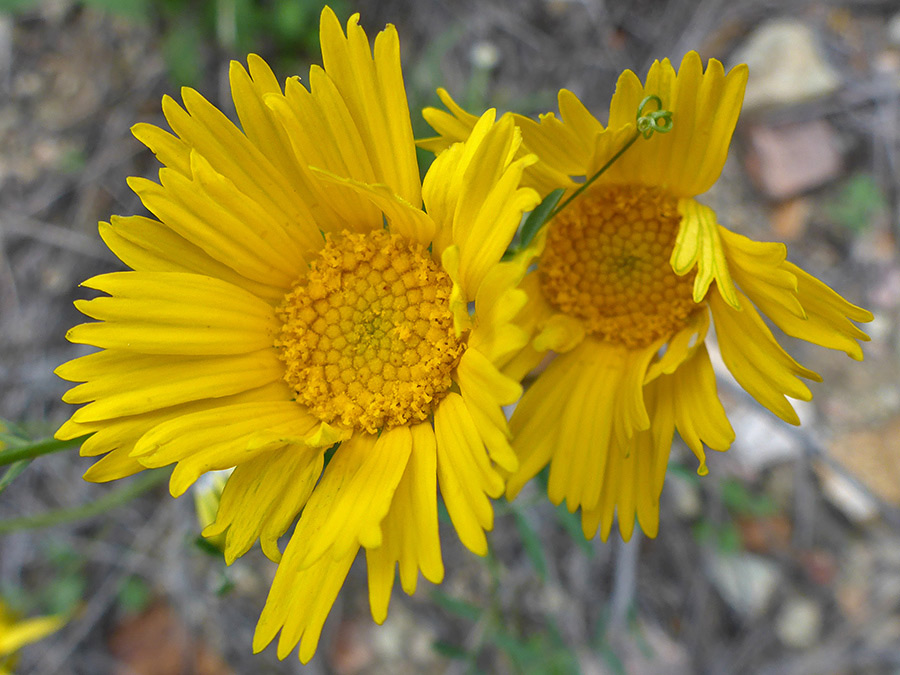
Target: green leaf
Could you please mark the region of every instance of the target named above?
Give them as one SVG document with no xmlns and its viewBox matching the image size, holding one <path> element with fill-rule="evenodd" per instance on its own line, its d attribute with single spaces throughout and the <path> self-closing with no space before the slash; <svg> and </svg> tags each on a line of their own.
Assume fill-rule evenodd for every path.
<svg viewBox="0 0 900 675">
<path fill-rule="evenodd" d="M 201 45 L 205 43 L 202 32 L 196 21 L 186 15 L 183 20 L 170 27 L 164 37 L 162 49 L 170 77 L 175 85 L 196 85 L 202 80 L 201 61 L 202 56 Z"/>
<path fill-rule="evenodd" d="M 521 230 L 520 248 L 524 248 L 529 245 L 539 230 L 545 223 L 549 215 L 559 202 L 565 191 L 564 189 L 560 188 L 549 193 L 542 201 L 526 218 Z"/>
<path fill-rule="evenodd" d="M 463 647 L 444 641 L 436 641 L 432 643 L 432 649 L 438 654 L 446 658 L 457 660 L 469 661 L 471 657 Z"/>
<path fill-rule="evenodd" d="M 146 582 L 141 578 L 134 576 L 130 576 L 123 580 L 119 588 L 117 599 L 120 607 L 127 613 L 136 614 L 147 608 L 151 598 L 151 592 Z"/>
<path fill-rule="evenodd" d="M 83 0 L 84 4 L 105 12 L 128 19 L 141 21 L 147 19 L 149 15 L 149 4 L 147 0 Z"/>
<path fill-rule="evenodd" d="M 518 510 L 513 510 L 514 521 L 521 538 L 525 552 L 538 575 L 542 581 L 545 581 L 547 576 L 547 563 L 544 555 L 542 543 L 537 533 L 528 521 L 526 517 Z"/>
<path fill-rule="evenodd" d="M 476 606 L 468 602 L 453 597 L 439 590 L 433 590 L 431 596 L 433 601 L 444 610 L 470 621 L 477 621 L 481 616 L 483 612 L 482 608 Z"/>
</svg>

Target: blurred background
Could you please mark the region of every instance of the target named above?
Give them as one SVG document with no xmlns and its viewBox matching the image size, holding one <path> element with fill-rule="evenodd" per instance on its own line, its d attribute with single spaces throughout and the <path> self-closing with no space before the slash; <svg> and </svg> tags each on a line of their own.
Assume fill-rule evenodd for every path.
<svg viewBox="0 0 900 675">
<path fill-rule="evenodd" d="M 337 0 L 331 4 L 343 20 L 357 10 L 371 38 L 387 21 L 397 25 L 416 135 L 431 133 L 416 110 L 436 102 L 434 87 L 445 86 L 464 106 L 536 113 L 554 109 L 557 89 L 570 88 L 603 120 L 617 75 L 628 67 L 643 77 L 654 58 L 670 57 L 676 64 L 687 50 L 751 68 L 745 107 L 722 178 L 702 200 L 715 208 L 723 224 L 753 238 L 787 242 L 791 259 L 876 315 L 863 364 L 785 337 L 782 342 L 800 362 L 824 375 L 811 404 L 796 404 L 805 425 L 792 429 L 747 398 L 720 367 L 720 391 L 738 438 L 730 452 L 709 457 L 709 476 L 699 479 L 695 461 L 677 439 L 665 489 L 659 538 L 585 542 L 576 516 L 550 506 L 537 479 L 514 504 L 499 503 L 490 556 L 480 560 L 462 548 L 448 523 L 442 523 L 446 581 L 437 589 L 423 582 L 414 598 L 396 591 L 386 625 L 377 628 L 369 617 L 364 566 L 355 565 L 330 616 L 315 660 L 304 668 L 293 655 L 279 663 L 273 647 L 253 657 L 250 639 L 275 568 L 256 548 L 229 568 L 201 541 L 192 497 L 172 500 L 162 485 L 126 501 L 135 480 L 96 486 L 80 479 L 90 462 L 71 452 L 37 459 L 0 497 L 0 597 L 23 614 L 73 613 L 69 626 L 23 652 L 19 672 L 46 674 L 407 673 L 764 674 L 900 673 L 900 380 L 898 376 L 900 301 L 900 4 L 895 0 L 634 0 L 628 3 L 599 0 Z M 253 51 L 265 56 L 281 80 L 318 62 L 318 0 L 0 0 L 0 415 L 30 439 L 46 437 L 72 412 L 59 399 L 66 387 L 51 370 L 84 351 L 63 341 L 67 328 L 81 320 L 72 306 L 80 281 L 122 267 L 97 237 L 96 221 L 145 211 L 124 182 L 129 175 L 156 177 L 157 161 L 128 132 L 135 121 L 163 124 L 160 97 L 191 85 L 233 117 L 227 82 L 228 61 Z M 52 524 L 60 508 L 81 518 L 35 530 L 24 517 Z"/>
</svg>

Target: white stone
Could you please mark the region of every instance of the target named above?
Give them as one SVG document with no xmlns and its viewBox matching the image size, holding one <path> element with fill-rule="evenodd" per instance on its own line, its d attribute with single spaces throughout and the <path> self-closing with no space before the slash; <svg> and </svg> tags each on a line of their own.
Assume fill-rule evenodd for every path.
<svg viewBox="0 0 900 675">
<path fill-rule="evenodd" d="M 866 492 L 845 476 L 824 463 L 821 467 L 820 475 L 823 494 L 829 502 L 844 514 L 849 520 L 860 524 L 872 521 L 879 516 L 879 508 L 877 502 Z"/>
<path fill-rule="evenodd" d="M 800 649 L 811 647 L 818 641 L 822 625 L 822 612 L 819 606 L 812 600 L 800 597 L 796 597 L 788 600 L 777 616 L 775 626 L 775 631 L 782 643 L 789 647 Z"/>
<path fill-rule="evenodd" d="M 776 19 L 766 23 L 754 32 L 743 46 L 736 51 L 733 58 L 734 63 L 747 63 L 750 73 L 743 106 L 745 111 L 774 106 L 790 105 L 825 96 L 837 90 L 841 82 L 839 75 L 823 58 L 813 31 L 802 22 L 791 19 Z"/>
<path fill-rule="evenodd" d="M 746 619 L 756 619 L 764 613 L 770 604 L 781 579 L 779 568 L 772 562 L 762 557 L 750 554 L 725 555 L 720 554 L 711 559 L 709 572 L 714 585 L 724 600 L 740 615 Z"/>
</svg>

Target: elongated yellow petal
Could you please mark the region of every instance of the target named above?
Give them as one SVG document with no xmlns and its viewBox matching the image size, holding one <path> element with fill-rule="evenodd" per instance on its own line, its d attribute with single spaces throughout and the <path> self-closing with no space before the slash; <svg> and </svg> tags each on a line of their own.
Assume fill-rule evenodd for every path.
<svg viewBox="0 0 900 675">
<path fill-rule="evenodd" d="M 251 460 L 270 448 L 281 446 L 283 437 L 292 437 L 297 445 L 304 445 L 307 438 L 318 429 L 320 422 L 301 407 L 290 401 L 278 402 L 246 403 L 220 407 L 181 416 L 158 425 L 142 436 L 135 446 L 131 454 L 147 467 L 159 467 L 178 462 L 169 485 L 174 496 L 179 496 L 202 474 L 208 471 L 227 469 Z M 270 442 L 253 442 L 260 437 Z"/>
<path fill-rule="evenodd" d="M 692 197 L 708 190 L 721 173 L 742 103 L 748 72 L 746 65 L 738 65 L 726 75 L 720 62 L 711 58 L 704 73 L 698 53 L 689 51 L 682 61 L 677 74 L 668 59 L 653 62 L 644 85 L 631 71 L 625 71 L 619 79 L 610 107 L 609 128 L 616 129 L 635 120 L 637 110 L 644 97 L 658 95 L 663 109 L 673 112 L 673 129 L 665 134 L 656 133 L 648 140 L 639 140 L 612 168 L 607 178 L 611 182 L 636 183 L 663 187 L 675 197 Z M 657 108 L 650 102 L 644 112 L 651 112 Z"/>
<path fill-rule="evenodd" d="M 130 448 L 126 446 L 114 449 L 96 462 L 86 471 L 83 477 L 88 482 L 102 483 L 130 476 L 146 469 L 146 467 L 130 455 Z"/>
<path fill-rule="evenodd" d="M 135 356 L 131 359 L 121 352 L 101 352 L 65 365 L 58 370 L 69 375 L 75 368 L 97 366 L 96 374 L 87 382 L 72 389 L 65 395 L 64 400 L 73 403 L 92 402 L 75 412 L 72 421 L 85 423 L 144 413 L 197 400 L 222 397 L 253 389 L 279 380 L 283 372 L 282 366 L 270 350 L 236 356 L 201 358 Z"/>
<path fill-rule="evenodd" d="M 413 447 L 405 472 L 394 494 L 390 509 L 382 524 L 384 535 L 381 547 L 366 549 L 368 572 L 370 605 L 373 618 L 377 623 L 382 623 L 386 617 L 395 575 L 395 563 L 399 562 L 400 577 L 404 591 L 410 594 L 415 593 L 419 568 L 425 578 L 435 583 L 442 581 L 444 572 L 438 534 L 436 491 L 436 443 L 433 428 L 429 422 L 412 427 Z"/>
<path fill-rule="evenodd" d="M 10 626 L 0 626 L 0 656 L 11 654 L 26 645 L 37 641 L 58 630 L 65 624 L 62 616 L 46 616 L 19 621 Z"/>
<path fill-rule="evenodd" d="M 142 216 L 119 217 L 113 216 L 108 223 L 102 221 L 99 225 L 100 236 L 113 253 L 129 267 L 139 272 L 164 272 L 195 273 L 203 276 L 214 277 L 241 288 L 273 304 L 283 298 L 284 290 L 281 286 L 257 282 L 245 277 L 208 254 L 200 247 L 159 222 Z"/>
<path fill-rule="evenodd" d="M 818 374 L 801 366 L 780 347 L 755 309 L 741 293 L 737 294 L 741 300 L 741 310 L 737 311 L 728 306 L 717 291 L 711 291 L 708 297 L 724 362 L 739 383 L 759 402 L 784 420 L 792 424 L 799 425 L 800 421 L 785 396 L 810 401 L 813 396 L 807 387 L 797 376 L 816 381 L 822 381 Z"/>
<path fill-rule="evenodd" d="M 503 492 L 503 480 L 491 464 L 483 442 L 461 396 L 450 392 L 438 406 L 434 416 L 437 447 L 437 464 L 441 493 L 456 531 L 464 545 L 478 555 L 486 555 L 488 545 L 483 531 L 493 529 L 493 511 L 488 497 L 497 497 Z"/>
<path fill-rule="evenodd" d="M 487 358 L 473 347 L 469 347 L 463 356 L 457 368 L 457 377 L 464 402 L 478 431 L 484 440 L 492 460 L 506 471 L 511 472 L 517 468 L 518 462 L 509 442 L 509 434 L 506 418 L 500 406 L 512 404 L 521 396 L 522 390 L 518 383 L 502 374 Z"/>
<path fill-rule="evenodd" d="M 422 110 L 422 117 L 439 133 L 438 137 L 417 141 L 417 145 L 436 154 L 441 152 L 454 143 L 465 141 L 477 123 L 478 116 L 468 113 L 455 102 L 447 90 L 443 88 L 437 88 L 437 94 L 441 101 L 448 109 L 449 113 L 433 107 L 427 107 Z"/>
<path fill-rule="evenodd" d="M 231 121 L 198 93 L 192 89 L 184 88 L 182 94 L 185 104 L 184 110 L 169 96 L 164 97 L 162 105 L 164 114 L 174 132 L 189 146 L 208 161 L 215 171 L 241 187 L 241 191 L 245 194 L 280 222 L 307 223 L 309 214 L 301 201 L 297 200 L 295 187 L 247 137 L 238 130 Z"/>
<path fill-rule="evenodd" d="M 303 663 L 307 663 L 315 653 L 324 623 L 355 558 L 358 551 L 358 545 L 338 560 L 326 555 L 310 566 L 302 567 L 297 558 L 303 554 L 306 543 L 295 531 L 279 565 L 265 605 L 256 628 L 253 640 L 253 653 L 259 653 L 272 641 L 277 633 L 281 631 L 277 652 L 279 658 L 284 659 L 300 641 L 299 657 Z"/>
<path fill-rule="evenodd" d="M 375 182 L 388 184 L 401 198 L 417 207 L 421 205 L 420 182 L 406 95 L 400 65 L 399 41 L 395 27 L 390 24 L 376 37 L 373 56 L 366 34 L 358 24 L 359 16 L 354 14 L 347 22 L 346 38 L 333 11 L 326 6 L 321 14 L 320 35 L 324 67 L 334 81 L 356 124 L 377 173 Z"/>
<path fill-rule="evenodd" d="M 296 560 L 301 567 L 310 565 L 328 552 L 327 556 L 338 560 L 361 545 L 370 548 L 378 547 L 382 541 L 381 522 L 387 513 L 395 491 L 405 469 L 411 451 L 412 437 L 408 427 L 395 427 L 376 438 L 367 434 L 355 434 L 338 448 L 302 514 L 295 535 L 305 542 L 305 550 Z"/>
<path fill-rule="evenodd" d="M 759 310 L 787 334 L 829 348 L 843 351 L 856 360 L 861 360 L 863 356 L 859 341 L 868 341 L 868 336 L 850 321 L 871 321 L 872 314 L 848 302 L 819 280 L 784 259 L 786 254 L 783 244 L 756 242 L 720 227 L 725 250 L 737 282 Z"/>
<path fill-rule="evenodd" d="M 221 280 L 199 275 L 176 273 L 122 272 L 98 276 L 83 282 L 84 286 L 109 293 L 113 296 L 75 302 L 78 309 L 91 318 L 100 319 L 102 323 L 82 324 L 71 329 L 67 335 L 69 341 L 101 347 L 153 354 L 198 355 L 247 353 L 273 346 L 278 326 L 272 307 L 258 298 Z"/>
<path fill-rule="evenodd" d="M 673 373 L 671 397 L 674 403 L 675 421 L 679 434 L 701 463 L 698 471 L 702 474 L 706 472 L 705 461 L 704 444 L 717 451 L 726 451 L 734 439 L 734 432 L 728 420 L 724 409 L 718 397 L 715 377 L 705 345 L 699 348 L 690 359 L 683 364 Z"/>
<path fill-rule="evenodd" d="M 277 546 L 278 539 L 288 528 L 307 501 L 322 471 L 324 452 L 322 448 L 288 447 L 274 449 L 236 467 L 229 478 L 222 495 L 215 521 L 204 530 L 203 537 L 216 536 L 226 532 L 225 557 L 228 565 L 248 551 L 255 541 L 259 538 L 264 553 L 276 563 L 282 558 Z"/>
</svg>

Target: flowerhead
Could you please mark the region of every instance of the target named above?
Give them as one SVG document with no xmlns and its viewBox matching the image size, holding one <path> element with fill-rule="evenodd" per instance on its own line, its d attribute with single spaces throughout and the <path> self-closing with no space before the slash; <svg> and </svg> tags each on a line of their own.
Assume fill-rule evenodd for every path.
<svg viewBox="0 0 900 675">
<path fill-rule="evenodd" d="M 783 244 L 753 241 L 720 225 L 716 213 L 695 198 L 712 186 L 720 174 L 740 110 L 748 72 L 742 64 L 726 74 L 722 64 L 712 58 L 704 72 L 699 55 L 691 51 L 676 72 L 668 60 L 654 63 L 644 84 L 629 70 L 621 75 L 611 102 L 608 127 L 604 127 L 569 90 L 559 92 L 560 119 L 551 113 L 534 120 L 515 116 L 524 138 L 523 151 L 536 153 L 540 160 L 525 179 L 545 194 L 560 187 L 573 194 L 584 177 L 591 177 L 635 135 L 635 114 L 647 97 L 656 96 L 673 117 L 673 130 L 636 143 L 541 231 L 536 239 L 537 267 L 521 283 L 530 300 L 518 319 L 535 337 L 505 368 L 517 376 L 531 370 L 549 351 L 557 354 L 519 402 L 510 424 L 520 464 L 508 483 L 507 496 L 514 497 L 528 480 L 549 463 L 549 496 L 554 503 L 565 501 L 571 512 L 581 507 L 584 535 L 608 537 L 615 515 L 624 539 L 631 537 L 635 519 L 649 536 L 657 534 L 660 496 L 675 429 L 700 460 L 700 474 L 706 473 L 705 448 L 726 451 L 735 436 L 719 399 L 705 339 L 712 318 L 723 361 L 738 382 L 764 406 L 789 423 L 800 424 L 789 399 L 810 400 L 812 395 L 804 380 L 821 381 L 818 374 L 800 365 L 780 347 L 763 316 L 788 335 L 862 359 L 860 342 L 869 338 L 853 324 L 873 317 L 789 261 Z M 437 151 L 473 122 L 471 117 L 440 92 L 452 114 L 430 108 L 424 115 L 442 136 L 425 143 Z"/>
<path fill-rule="evenodd" d="M 30 619 L 20 619 L 0 601 L 0 675 L 11 675 L 15 666 L 17 652 L 24 646 L 38 641 L 58 630 L 64 624 L 64 618 L 57 616 L 38 617 Z"/>
<path fill-rule="evenodd" d="M 501 407 L 517 399 L 522 390 L 496 366 L 527 342 L 527 335 L 510 321 L 526 300 L 517 288 L 523 268 L 500 260 L 522 216 L 540 197 L 518 183 L 532 157 L 516 158 L 522 137 L 512 120 L 482 115 L 465 141 L 454 145 L 435 161 L 422 183 L 419 176 L 394 26 L 377 35 L 373 50 L 355 15 L 344 30 L 327 7 L 319 25 L 324 67 L 311 67 L 308 88 L 291 77 L 283 90 L 262 58 L 249 56 L 249 71 L 233 62 L 229 76 L 242 131 L 193 89 L 183 89 L 184 108 L 167 96 L 162 108 L 173 133 L 142 123 L 132 130 L 162 161 L 158 183 L 137 177 L 129 182 L 154 217 L 130 216 L 100 224 L 105 243 L 132 271 L 102 275 L 83 284 L 108 294 L 76 305 L 95 322 L 73 327 L 67 338 L 101 350 L 62 365 L 56 373 L 76 383 L 64 400 L 84 404 L 58 432 L 60 439 L 90 434 L 81 454 L 102 457 L 86 472 L 87 480 L 106 481 L 174 463 L 170 492 L 180 496 L 202 473 L 234 467 L 206 536 L 225 535 L 225 555 L 229 563 L 260 540 L 263 551 L 279 566 L 253 642 L 260 651 L 281 631 L 278 653 L 283 658 L 299 642 L 302 661 L 312 658 L 323 624 L 359 548 L 366 552 L 372 613 L 378 623 L 385 619 L 397 562 L 404 591 L 414 592 L 419 572 L 433 583 L 443 578 L 437 519 L 437 486 L 463 544 L 483 555 L 493 515 L 489 499 L 504 491 L 500 472 L 517 469 Z M 301 514 L 283 555 L 277 540 Z"/>
</svg>

